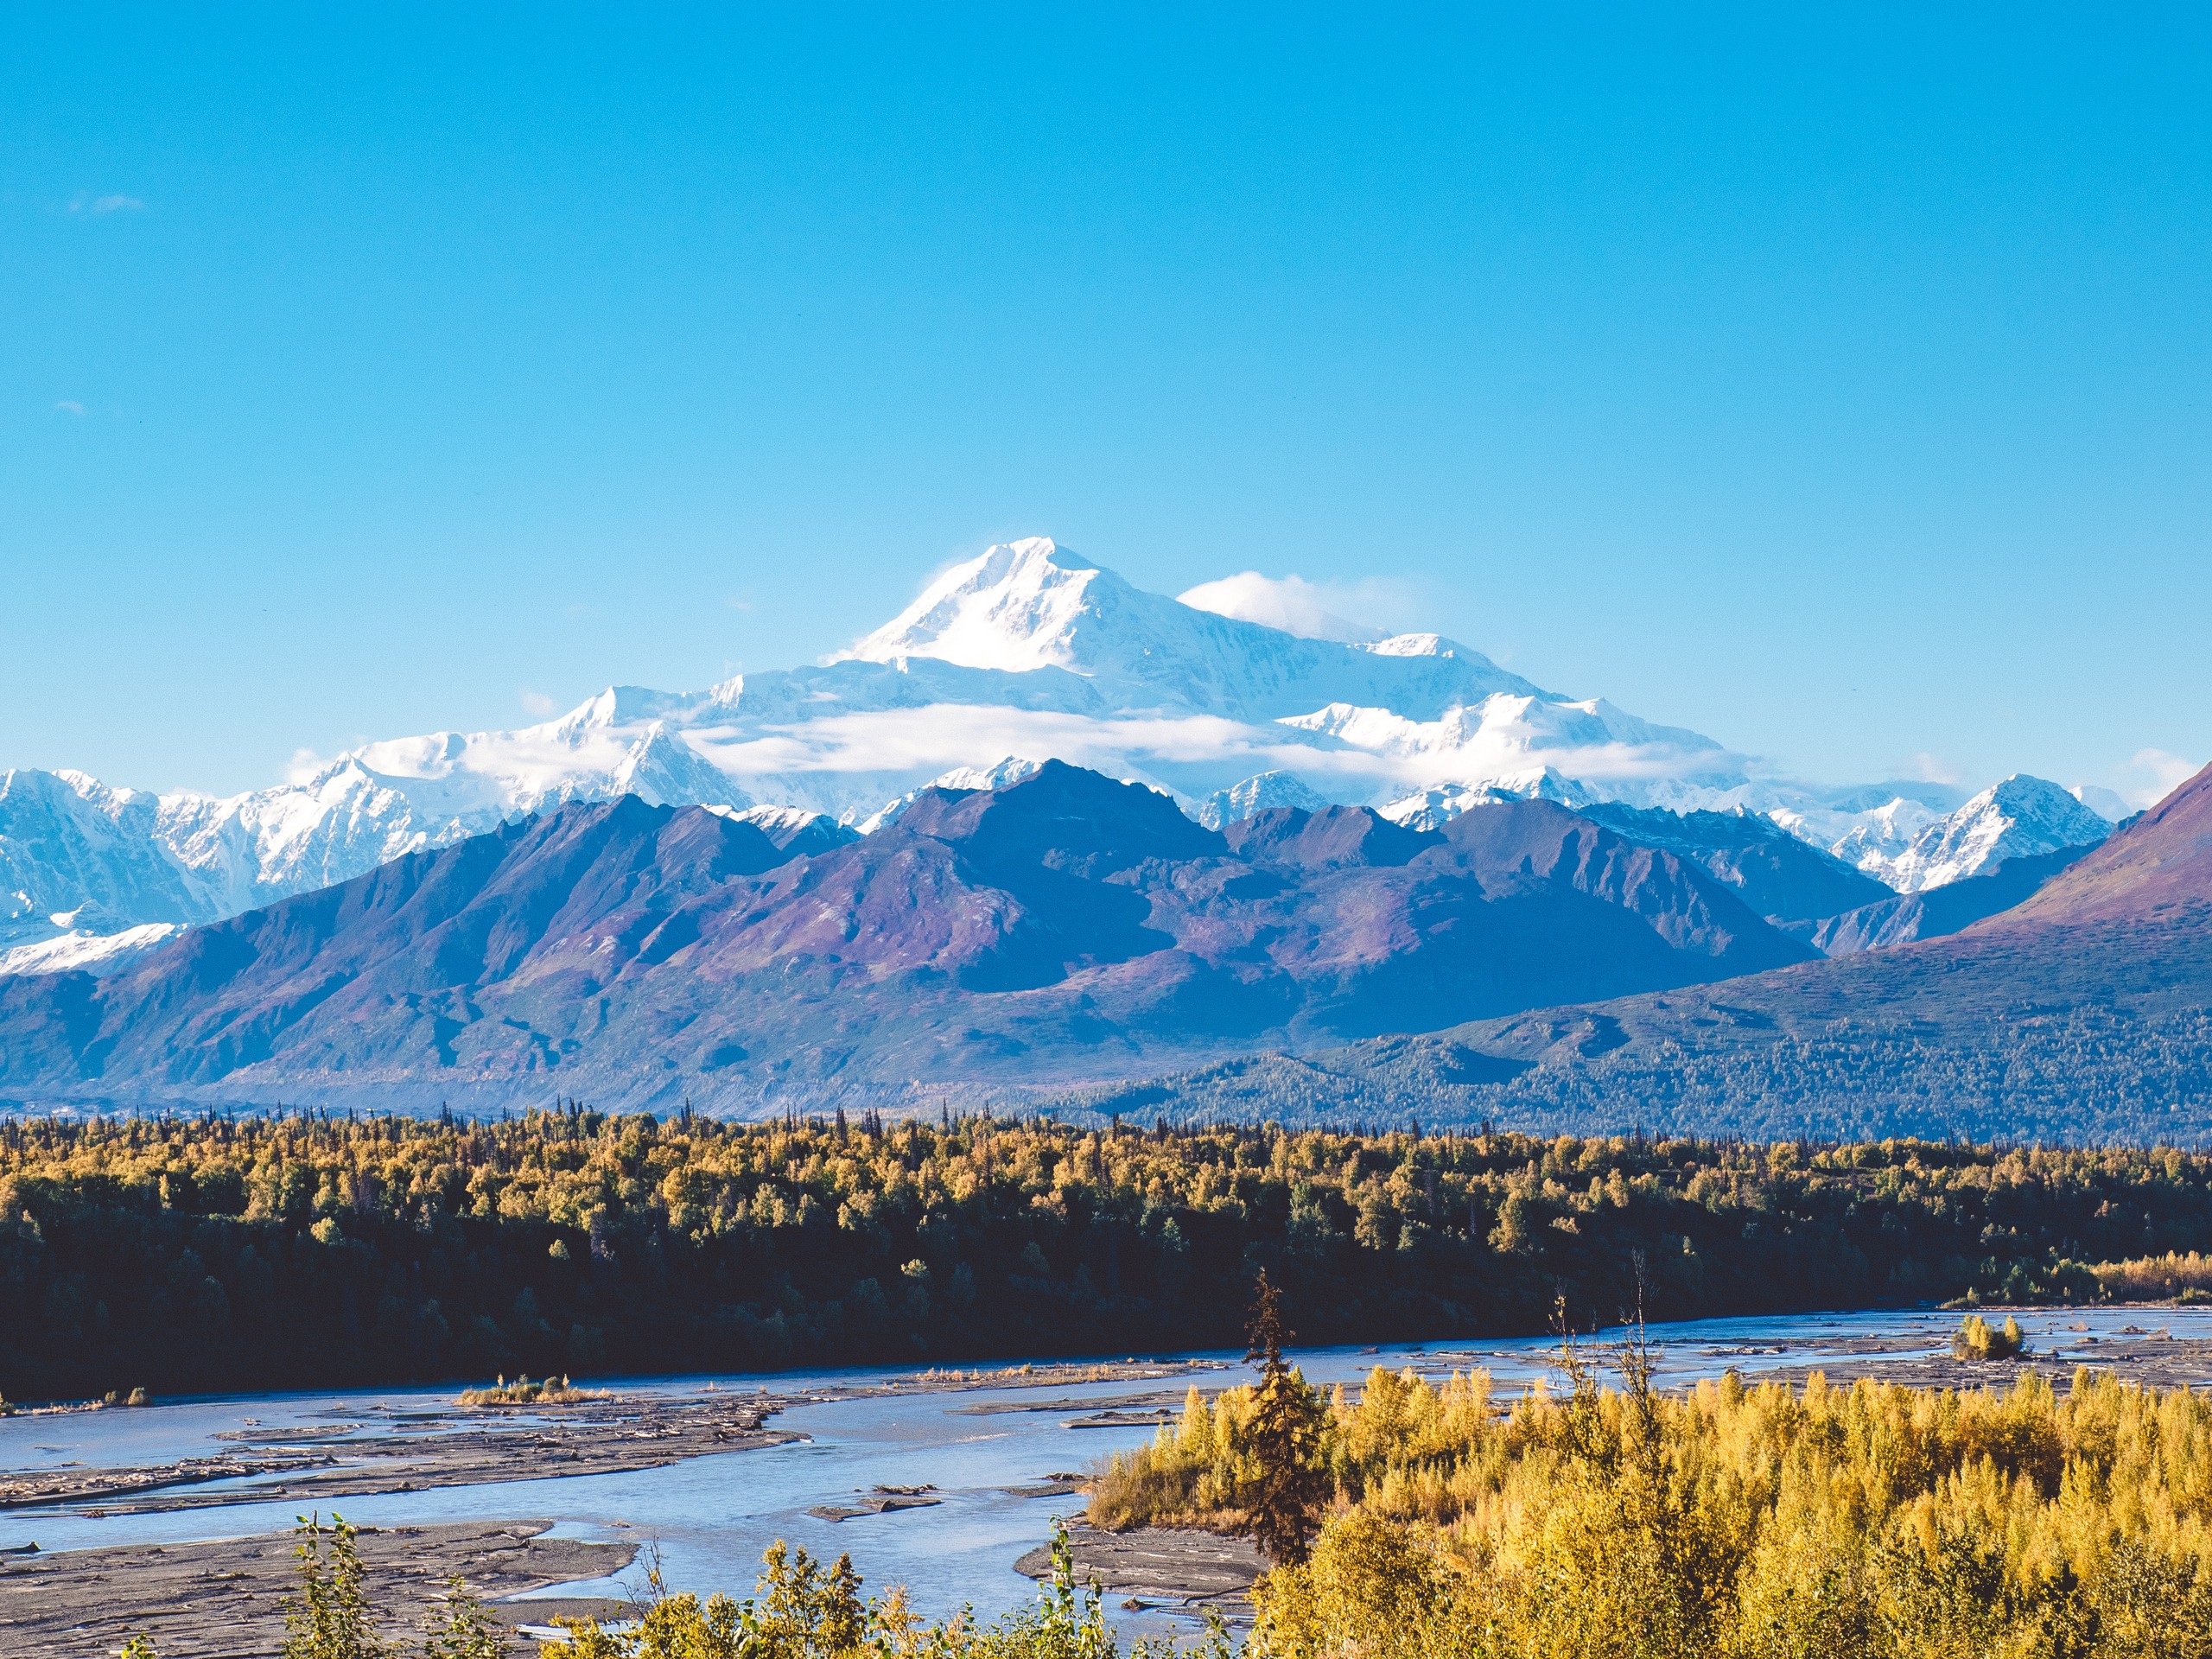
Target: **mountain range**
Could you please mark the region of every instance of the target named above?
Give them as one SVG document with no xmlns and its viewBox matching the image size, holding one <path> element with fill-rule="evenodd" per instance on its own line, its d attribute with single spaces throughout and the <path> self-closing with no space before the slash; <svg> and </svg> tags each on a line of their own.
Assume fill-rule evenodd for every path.
<svg viewBox="0 0 2212 1659">
<path fill-rule="evenodd" d="M 1185 1115 L 1337 1118 L 1372 1115 L 1607 1131 L 1639 1127 L 1700 1133 L 1866 1138 L 1893 1135 L 2202 1145 L 2212 1133 L 2212 766 L 2015 903 L 1947 937 L 1779 969 L 1717 983 L 1533 1010 L 1425 1034 L 1369 1040 L 1307 1056 L 1258 1055 L 1201 1071 L 1077 1093 L 1064 1102 L 1101 1111 L 1174 1108 Z"/>
<path fill-rule="evenodd" d="M 841 844 L 796 851 L 745 818 L 622 798 L 565 806 L 446 848 L 404 855 L 359 878 L 188 932 L 104 979 L 71 972 L 0 979 L 0 1094 L 146 1103 L 287 1099 L 409 1109 L 505 1106 L 576 1093 L 611 1105 L 676 1105 L 744 1113 L 855 1085 L 896 1090 L 912 1079 L 1026 1087 L 1268 1048 L 1300 1049 L 1560 1001 L 1726 978 L 1813 957 L 1691 858 L 1637 842 L 1548 800 L 1475 805 L 1437 830 L 1403 826 L 1367 808 L 1268 809 L 1213 830 L 1155 791 L 1054 762 L 997 790 L 924 789 L 893 820 Z"/>
<path fill-rule="evenodd" d="M 2115 1043 L 2142 1061 L 2187 1052 L 2205 1017 L 2212 789 L 2201 779 L 2056 874 L 2012 861 L 1941 889 L 1857 905 L 1872 882 L 1758 817 L 1509 798 L 1473 804 L 1433 829 L 1362 807 L 1267 808 L 1210 829 L 1160 791 L 1051 761 L 988 788 L 926 787 L 864 835 L 798 812 L 577 802 L 171 938 L 104 978 L 77 971 L 0 978 L 0 1099 L 149 1106 L 310 1103 L 375 1109 L 493 1109 L 581 1095 L 608 1107 L 695 1107 L 741 1116 L 838 1099 L 895 1107 L 935 1097 L 1034 1098 L 1041 1089 L 1097 1110 L 1157 1101 L 1280 1118 L 1371 1108 L 1580 1123 L 1620 1111 L 1713 1125 L 1847 1111 L 1859 1130 L 1891 1122 L 1961 1053 L 1991 1057 L 2012 1095 L 1984 1100 L 1951 1079 L 1943 1111 L 2020 1114 L 2034 1088 L 2014 1041 L 2021 1032 L 2112 1072 Z M 1957 937 L 1823 960 L 1807 937 L 1928 909 L 1944 903 Z"/>
<path fill-rule="evenodd" d="M 825 664 L 738 677 L 696 694 L 611 687 L 561 718 L 515 731 L 434 734 L 365 745 L 284 785 L 232 798 L 117 789 L 72 771 L 0 772 L 0 973 L 115 972 L 188 926 L 215 923 L 566 805 L 633 797 L 650 805 L 702 805 L 806 829 L 816 844 L 884 827 L 935 785 L 967 788 L 1008 781 L 1057 759 L 1163 790 L 1196 824 L 1214 830 L 1266 810 L 1357 805 L 1424 832 L 1440 829 L 1472 807 L 1515 798 L 1688 816 L 1678 835 L 1746 842 L 1739 890 L 1777 879 L 1799 843 L 1834 866 L 1816 880 L 1868 906 L 1961 881 L 2005 862 L 2095 845 L 2109 832 L 2113 800 L 2018 776 L 1967 800 L 1945 785 L 1818 786 L 1782 776 L 1697 733 L 1643 721 L 1602 701 L 1549 692 L 1467 647 L 1429 632 L 1389 635 L 1326 619 L 1295 632 L 1234 579 L 1173 598 L 1147 593 L 1043 537 L 1002 545 L 944 572 L 896 617 Z M 1808 944 L 1884 944 L 1921 924 L 1887 920 L 1815 932 L 1836 911 L 1824 894 L 1773 909 Z M 1712 817 L 1756 821 L 1753 830 L 1714 830 Z"/>
</svg>

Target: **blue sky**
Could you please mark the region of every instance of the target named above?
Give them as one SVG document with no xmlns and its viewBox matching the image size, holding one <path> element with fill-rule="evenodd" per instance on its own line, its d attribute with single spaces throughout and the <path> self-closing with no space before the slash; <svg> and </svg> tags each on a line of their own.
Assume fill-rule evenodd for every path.
<svg viewBox="0 0 2212 1659">
<path fill-rule="evenodd" d="M 1991 8 L 1395 13 L 1390 20 L 1114 10 L 838 11 L 807 20 L 543 10 L 449 16 L 16 10 L 0 41 L 0 765 L 77 766 L 118 784 L 236 791 L 365 737 L 514 725 L 614 681 L 679 689 L 817 657 L 889 616 L 935 566 L 1001 538 L 1046 532 L 1161 591 L 1249 568 L 1331 585 L 1368 620 L 1452 632 L 1533 677 L 1839 780 L 1922 772 L 1977 783 L 2016 769 L 2144 791 L 2166 768 L 2212 757 L 2212 134 L 2206 13 Z"/>
</svg>

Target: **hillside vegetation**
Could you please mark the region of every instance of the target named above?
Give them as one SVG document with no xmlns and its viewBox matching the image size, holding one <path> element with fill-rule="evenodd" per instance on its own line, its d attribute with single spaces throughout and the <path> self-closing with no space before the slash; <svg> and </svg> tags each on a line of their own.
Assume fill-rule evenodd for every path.
<svg viewBox="0 0 2212 1659">
<path fill-rule="evenodd" d="M 1306 1342 L 1542 1332 L 1562 1292 L 1577 1322 L 1613 1319 L 1628 1303 L 1639 1257 L 1654 1319 L 1959 1297 L 2097 1300 L 2106 1293 L 2091 1266 L 2196 1249 L 2212 1230 L 2212 1158 L 2172 1151 L 2034 1152 L 1903 1141 L 1841 1147 L 1638 1139 L 1060 1127 L 978 1118 L 938 1125 L 664 1122 L 570 1109 L 494 1123 L 403 1120 L 10 1121 L 0 1132 L 0 1391 L 11 1398 L 528 1376 L 612 1374 L 1147 1351 L 1238 1343 L 1251 1274 L 1264 1268 L 1290 1298 Z"/>
</svg>

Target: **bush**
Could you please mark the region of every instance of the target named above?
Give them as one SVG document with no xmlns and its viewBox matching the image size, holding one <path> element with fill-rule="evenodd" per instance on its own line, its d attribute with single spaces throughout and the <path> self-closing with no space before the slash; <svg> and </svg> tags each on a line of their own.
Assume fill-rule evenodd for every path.
<svg viewBox="0 0 2212 1659">
<path fill-rule="evenodd" d="M 2003 1360 L 2022 1357 L 2029 1351 L 2016 1318 L 2007 1315 L 2002 1328 L 1993 1328 L 1979 1314 L 1968 1314 L 1952 1339 L 1952 1352 L 1957 1359 L 1978 1361 Z"/>
</svg>

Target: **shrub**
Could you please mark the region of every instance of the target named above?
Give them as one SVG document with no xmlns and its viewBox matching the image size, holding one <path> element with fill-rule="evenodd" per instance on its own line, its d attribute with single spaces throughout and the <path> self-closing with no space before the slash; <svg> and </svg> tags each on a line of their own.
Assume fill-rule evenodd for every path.
<svg viewBox="0 0 2212 1659">
<path fill-rule="evenodd" d="M 2002 1328 L 1993 1328 L 1979 1314 L 1968 1314 L 1952 1339 L 1953 1356 L 1962 1360 L 1985 1361 L 2013 1359 L 2024 1356 L 2028 1350 L 2016 1318 L 2007 1315 Z"/>
</svg>

